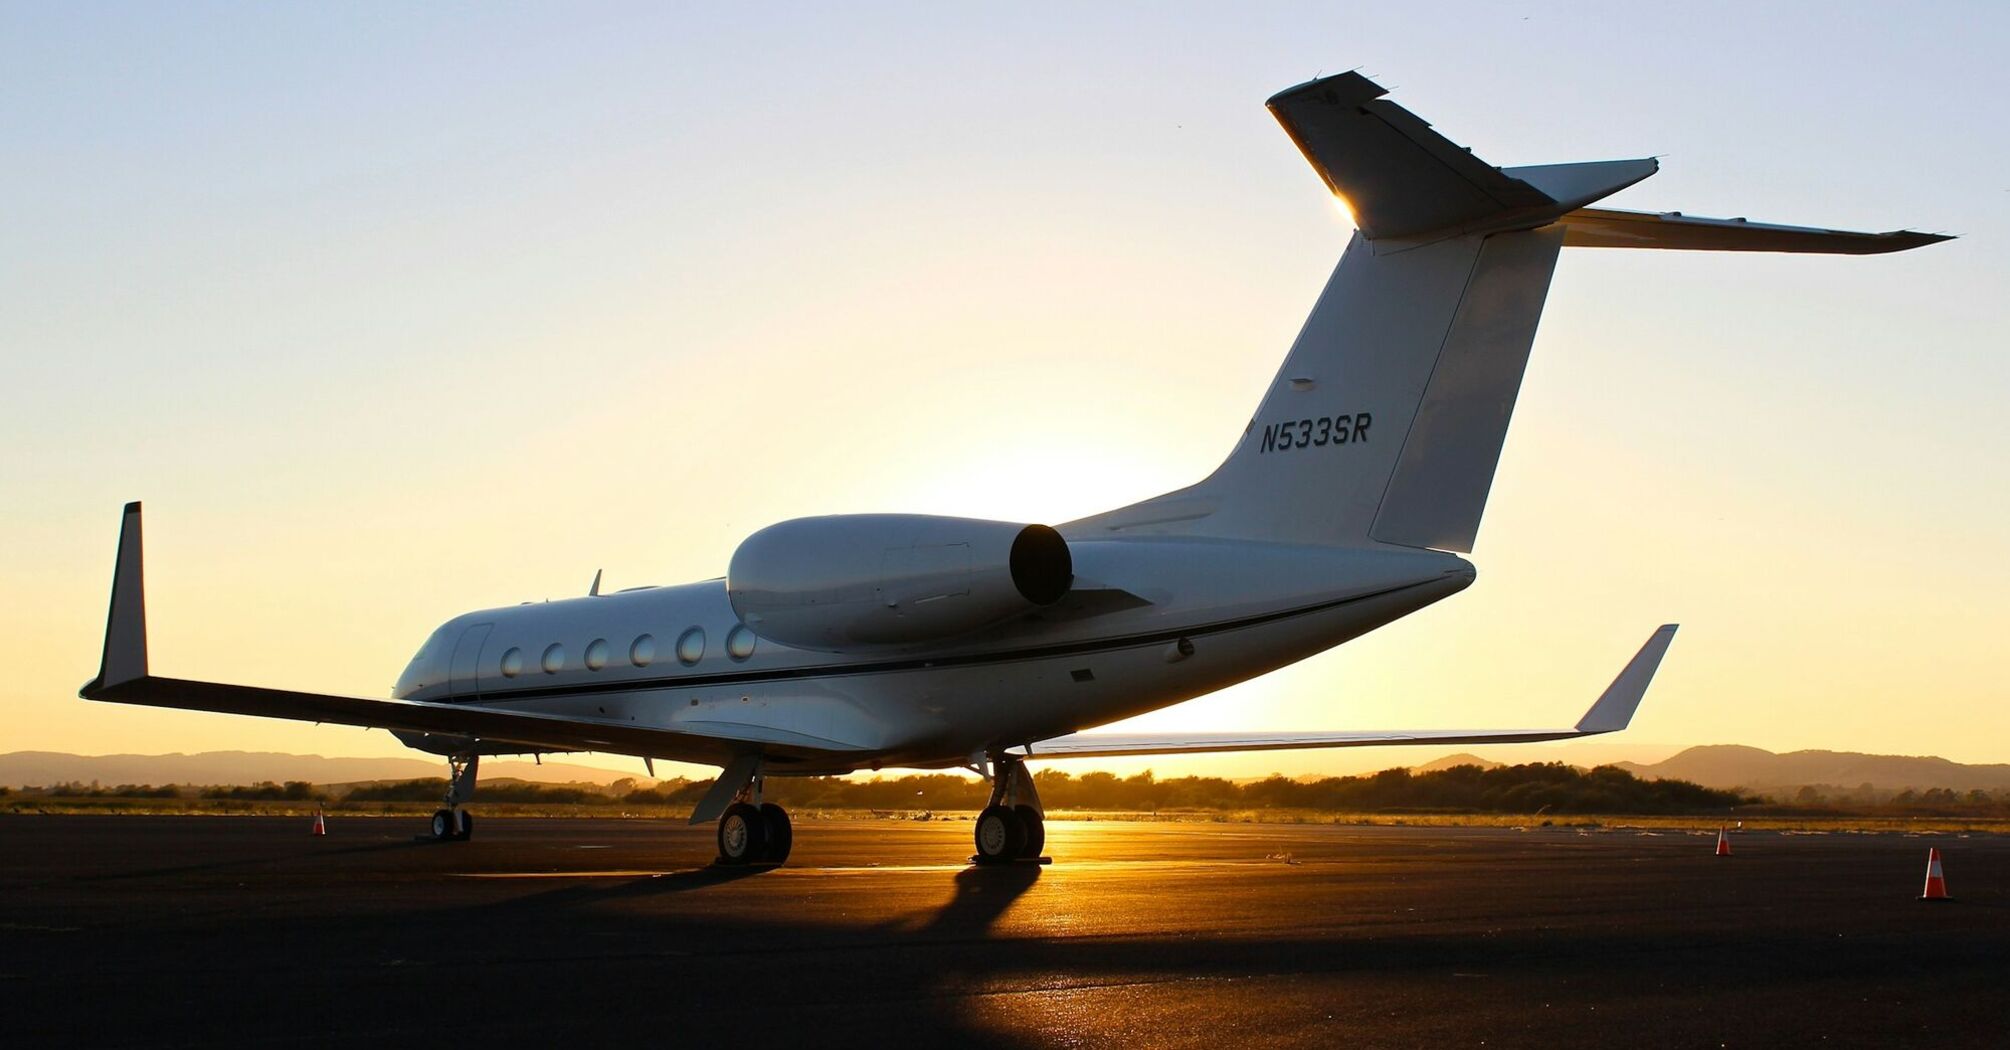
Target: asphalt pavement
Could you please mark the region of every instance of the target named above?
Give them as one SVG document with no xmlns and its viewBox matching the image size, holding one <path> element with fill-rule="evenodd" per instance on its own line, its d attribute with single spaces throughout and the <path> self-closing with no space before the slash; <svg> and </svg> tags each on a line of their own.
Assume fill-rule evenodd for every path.
<svg viewBox="0 0 2010 1050">
<path fill-rule="evenodd" d="M 1714 826 L 1689 833 L 1618 828 L 1469 829 L 1050 821 L 1047 866 L 972 869 L 969 821 L 798 820 L 791 863 L 772 870 L 711 868 L 712 829 L 648 820 L 480 819 L 469 843 L 415 842 L 416 819 L 337 818 L 315 839 L 302 818 L 0 815 L 0 1043 L 18 1046 L 568 1045 L 1086 1047 L 1567 1047 L 2010 1046 L 2010 837 L 1739 833 L 1731 858 L 1713 856 Z M 1928 845 L 1942 848 L 1952 903 L 1918 902 Z"/>
</svg>

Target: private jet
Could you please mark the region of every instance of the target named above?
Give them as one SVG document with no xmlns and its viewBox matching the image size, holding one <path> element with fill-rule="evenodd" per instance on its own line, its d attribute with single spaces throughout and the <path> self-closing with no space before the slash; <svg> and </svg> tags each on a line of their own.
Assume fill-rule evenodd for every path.
<svg viewBox="0 0 2010 1050">
<path fill-rule="evenodd" d="M 1057 526 L 910 514 L 837 515 L 784 521 L 752 533 L 736 548 L 723 578 L 566 599 L 470 612 L 444 622 L 419 648 L 388 698 L 329 695 L 156 676 L 149 671 L 139 503 L 124 508 L 100 672 L 80 692 L 92 700 L 383 728 L 448 762 L 449 786 L 430 833 L 442 841 L 465 840 L 482 755 L 603 752 L 721 767 L 689 821 L 715 824 L 720 864 L 781 864 L 792 850 L 791 818 L 763 794 L 766 779 L 893 768 L 970 769 L 989 780 L 991 797 L 974 824 L 976 864 L 1044 861 L 1044 811 L 1026 764 L 1035 760 L 1365 746 L 1549 741 L 1615 732 L 1627 727 L 1677 629 L 1659 626 L 1575 725 L 1548 729 L 1126 734 L 1081 732 L 1219 690 L 1327 650 L 1467 588 L 1476 578 L 1471 553 L 1558 255 L 1564 247 L 1867 254 L 1907 250 L 1947 238 L 1909 231 L 1865 233 L 1591 207 L 1657 172 L 1654 158 L 1507 168 L 1488 164 L 1387 99 L 1379 85 L 1352 71 L 1289 88 L 1267 107 L 1358 226 L 1279 371 L 1224 462 L 1193 486 Z"/>
</svg>

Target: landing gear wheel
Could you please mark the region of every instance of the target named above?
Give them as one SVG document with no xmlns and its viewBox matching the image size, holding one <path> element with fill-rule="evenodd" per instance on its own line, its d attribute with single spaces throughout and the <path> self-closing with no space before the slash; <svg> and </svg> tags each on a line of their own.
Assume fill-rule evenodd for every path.
<svg viewBox="0 0 2010 1050">
<path fill-rule="evenodd" d="M 1025 832 L 1022 850 L 1018 855 L 1022 858 L 1033 859 L 1040 857 L 1044 848 L 1045 833 L 1043 816 L 1033 806 L 1019 805 L 1013 808 Z"/>
<path fill-rule="evenodd" d="M 991 805 L 981 812 L 975 824 L 976 861 L 980 864 L 998 864 L 1007 863 L 1021 856 L 1026 843 L 1027 829 L 1017 814 L 1011 809 L 1002 805 Z"/>
<path fill-rule="evenodd" d="M 749 803 L 739 802 L 730 806 L 720 820 L 717 836 L 720 863 L 727 865 L 743 865 L 761 858 L 766 846 L 766 826 L 759 809 Z"/>
<path fill-rule="evenodd" d="M 442 809 L 435 812 L 431 819 L 430 828 L 433 839 L 440 841 L 449 841 L 455 837 L 455 824 L 453 811 Z"/>
<path fill-rule="evenodd" d="M 458 840 L 465 841 L 470 839 L 472 834 L 473 822 L 471 814 L 465 810 L 459 810 L 457 814 L 458 828 L 454 837 Z"/>
<path fill-rule="evenodd" d="M 792 825 L 784 808 L 774 803 L 763 803 L 758 809 L 764 825 L 766 843 L 761 859 L 769 863 L 780 864 L 786 861 L 792 847 Z"/>
</svg>

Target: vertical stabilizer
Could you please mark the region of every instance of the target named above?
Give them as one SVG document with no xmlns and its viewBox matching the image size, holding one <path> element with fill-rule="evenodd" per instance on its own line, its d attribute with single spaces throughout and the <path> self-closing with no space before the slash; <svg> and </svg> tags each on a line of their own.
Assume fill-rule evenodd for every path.
<svg viewBox="0 0 2010 1050">
<path fill-rule="evenodd" d="M 1290 87 L 1267 105 L 1331 191 L 1348 204 L 1359 227 L 1237 447 L 1213 474 L 1198 485 L 1061 527 L 1065 535 L 1176 534 L 1334 545 L 1394 545 L 1470 552 L 1473 547 L 1557 258 L 1563 246 L 1866 254 L 1905 250 L 1947 238 L 1905 230 L 1873 234 L 1587 207 L 1656 173 L 1653 158 L 1506 168 L 1490 165 L 1384 97 L 1383 88 L 1353 72 Z"/>
<path fill-rule="evenodd" d="M 1123 532 L 1206 535 L 1328 545 L 1396 545 L 1466 551 L 1472 548 L 1563 236 L 1557 218 L 1654 173 L 1652 159 L 1503 169 L 1486 163 L 1381 96 L 1386 92 L 1366 78 L 1350 73 L 1294 87 L 1270 99 L 1269 107 L 1330 189 L 1350 205 L 1359 227 L 1237 447 L 1211 477 L 1191 488 L 1067 526 L 1071 535 Z"/>
<path fill-rule="evenodd" d="M 1333 545 L 1381 543 L 1464 551 L 1471 550 L 1563 236 L 1552 229 L 1457 237 L 1396 253 L 1380 254 L 1360 235 L 1347 250 L 1234 453 L 1195 491 L 1215 506 L 1183 532 Z"/>
</svg>

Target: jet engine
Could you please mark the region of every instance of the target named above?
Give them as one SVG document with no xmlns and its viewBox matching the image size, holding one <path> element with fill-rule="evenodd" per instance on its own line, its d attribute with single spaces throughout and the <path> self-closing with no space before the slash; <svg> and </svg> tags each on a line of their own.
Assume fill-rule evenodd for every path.
<svg viewBox="0 0 2010 1050">
<path fill-rule="evenodd" d="M 729 566 L 726 589 L 736 614 L 758 635 L 789 646 L 830 651 L 921 643 L 978 630 L 1058 602 L 1073 583 L 1072 560 L 1066 541 L 1049 526 L 923 515 L 874 514 L 813 517 L 780 522 L 752 534 L 736 549 Z"/>
</svg>

